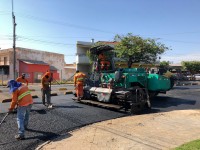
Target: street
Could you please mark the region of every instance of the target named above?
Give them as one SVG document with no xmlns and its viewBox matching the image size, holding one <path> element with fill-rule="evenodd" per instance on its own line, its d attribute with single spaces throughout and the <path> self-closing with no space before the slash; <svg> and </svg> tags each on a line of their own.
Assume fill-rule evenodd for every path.
<svg viewBox="0 0 200 150">
<path fill-rule="evenodd" d="M 65 135 L 70 136 L 69 131 L 82 127 L 89 124 L 101 121 L 121 117 L 129 115 L 127 114 L 118 112 L 92 106 L 86 105 L 79 103 L 75 102 L 70 98 L 74 95 L 70 94 L 68 95 L 61 95 L 52 97 L 52 102 L 54 105 L 54 109 L 48 109 L 42 105 L 40 98 L 34 99 L 34 104 L 30 116 L 30 120 L 28 129 L 26 133 L 25 132 L 26 139 L 22 141 L 18 141 L 13 137 L 17 133 L 16 114 L 11 114 L 7 117 L 5 121 L 0 127 L 0 149 L 8 150 L 21 149 L 19 150 L 31 149 L 35 149 L 38 145 L 43 143 L 49 140 Z M 170 111 L 175 110 L 198 109 L 200 108 L 200 86 L 177 86 L 166 94 L 161 94 L 157 97 L 152 100 L 152 107 L 151 111 L 145 111 L 142 113 L 153 113 Z M 4 114 L 0 114 L 0 120 L 6 115 Z"/>
</svg>

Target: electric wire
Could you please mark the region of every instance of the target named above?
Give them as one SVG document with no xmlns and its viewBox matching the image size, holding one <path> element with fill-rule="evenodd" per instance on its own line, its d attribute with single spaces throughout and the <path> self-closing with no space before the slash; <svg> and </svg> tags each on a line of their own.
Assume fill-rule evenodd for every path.
<svg viewBox="0 0 200 150">
<path fill-rule="evenodd" d="M 51 20 L 38 17 L 30 15 L 17 13 L 18 16 L 22 18 L 31 19 L 33 20 L 45 22 L 59 25 L 71 27 L 76 28 L 87 30 L 89 30 L 101 32 L 105 33 L 112 34 L 116 35 L 117 33 L 112 32 L 108 31 L 105 31 L 103 30 L 90 27 L 83 26 L 72 24 L 67 22 L 63 22 Z"/>
</svg>

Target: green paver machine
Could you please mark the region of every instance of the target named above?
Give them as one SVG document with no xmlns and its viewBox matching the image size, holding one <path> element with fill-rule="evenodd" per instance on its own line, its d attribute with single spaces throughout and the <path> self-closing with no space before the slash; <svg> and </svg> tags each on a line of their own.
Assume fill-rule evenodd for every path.
<svg viewBox="0 0 200 150">
<path fill-rule="evenodd" d="M 102 46 L 97 46 L 90 49 L 90 55 L 95 56 L 96 60 L 93 65 L 93 71 L 86 83 L 84 90 L 84 100 L 90 100 L 105 104 L 108 108 L 110 103 L 111 104 L 116 106 L 120 109 L 124 109 L 126 111 L 130 110 L 132 114 L 133 113 L 137 112 L 145 108 L 150 108 L 151 106 L 150 101 L 150 97 L 154 96 L 161 92 L 163 93 L 170 89 L 170 80 L 167 78 L 158 74 L 148 74 L 144 68 L 115 68 L 114 58 L 113 47 L 106 45 Z M 108 62 L 108 67 L 104 68 L 101 67 L 101 60 L 97 58 L 100 54 L 104 54 L 105 58 L 104 57 L 104 62 Z"/>
</svg>

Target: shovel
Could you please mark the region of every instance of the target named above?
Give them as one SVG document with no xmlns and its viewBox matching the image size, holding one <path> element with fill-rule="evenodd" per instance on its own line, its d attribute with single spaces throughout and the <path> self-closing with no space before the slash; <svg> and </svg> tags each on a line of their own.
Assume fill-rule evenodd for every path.
<svg viewBox="0 0 200 150">
<path fill-rule="evenodd" d="M 6 113 L 6 114 L 0 123 L 0 127 L 1 125 L 9 114 L 10 113 Z"/>
</svg>

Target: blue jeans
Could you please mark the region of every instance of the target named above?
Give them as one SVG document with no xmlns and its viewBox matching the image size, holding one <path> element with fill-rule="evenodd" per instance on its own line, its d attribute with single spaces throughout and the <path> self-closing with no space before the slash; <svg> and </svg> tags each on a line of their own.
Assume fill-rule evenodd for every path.
<svg viewBox="0 0 200 150">
<path fill-rule="evenodd" d="M 32 104 L 31 104 L 27 106 L 18 106 L 17 111 L 17 118 L 18 130 L 18 134 L 22 136 L 24 136 L 25 131 L 25 127 L 29 126 L 28 125 L 30 110 L 31 110 Z"/>
</svg>

